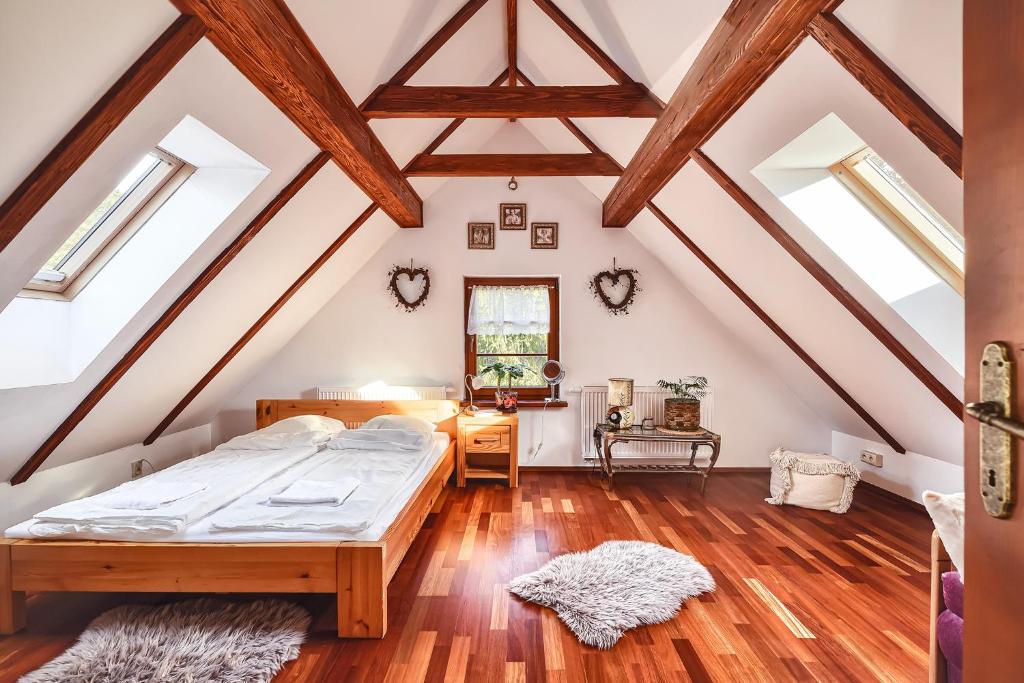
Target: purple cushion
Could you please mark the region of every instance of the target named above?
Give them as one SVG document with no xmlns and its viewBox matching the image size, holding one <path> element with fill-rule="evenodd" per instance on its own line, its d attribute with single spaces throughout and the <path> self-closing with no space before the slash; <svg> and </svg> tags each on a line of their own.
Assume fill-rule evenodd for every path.
<svg viewBox="0 0 1024 683">
<path fill-rule="evenodd" d="M 964 614 L 963 603 L 964 605 L 964 585 L 960 578 L 959 572 L 954 571 L 943 573 L 941 577 L 943 597 L 946 608 L 962 619 Z"/>
<path fill-rule="evenodd" d="M 962 671 L 963 661 L 963 619 L 949 610 L 944 610 L 937 619 L 937 640 L 940 648 L 951 670 Z"/>
</svg>

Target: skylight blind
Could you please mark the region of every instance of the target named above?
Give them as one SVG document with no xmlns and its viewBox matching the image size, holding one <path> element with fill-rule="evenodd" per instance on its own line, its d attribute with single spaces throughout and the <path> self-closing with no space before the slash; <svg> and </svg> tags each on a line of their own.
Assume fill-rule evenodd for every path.
<svg viewBox="0 0 1024 683">
<path fill-rule="evenodd" d="M 547 286 L 504 287 L 500 286 L 476 286 L 472 289 L 467 333 L 471 335 L 499 335 L 548 333 L 550 329 L 550 307 Z"/>
</svg>

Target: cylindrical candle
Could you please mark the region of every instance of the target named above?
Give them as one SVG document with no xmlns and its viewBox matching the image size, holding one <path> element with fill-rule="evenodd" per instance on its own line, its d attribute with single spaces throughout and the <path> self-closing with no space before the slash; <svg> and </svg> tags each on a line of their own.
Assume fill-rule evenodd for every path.
<svg viewBox="0 0 1024 683">
<path fill-rule="evenodd" d="M 633 406 L 633 398 L 634 380 L 627 378 L 610 378 L 608 381 L 608 396 L 607 400 L 609 406 Z"/>
</svg>

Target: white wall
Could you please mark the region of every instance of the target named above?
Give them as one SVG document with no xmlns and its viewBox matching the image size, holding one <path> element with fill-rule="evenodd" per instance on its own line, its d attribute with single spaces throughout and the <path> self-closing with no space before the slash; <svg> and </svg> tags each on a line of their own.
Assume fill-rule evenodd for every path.
<svg viewBox="0 0 1024 683">
<path fill-rule="evenodd" d="M 506 178 L 451 180 L 426 203 L 424 229 L 399 231 L 301 332 L 246 386 L 225 401 L 215 441 L 252 428 L 253 402 L 259 398 L 286 398 L 308 394 L 318 385 L 357 386 L 380 379 L 393 384 L 463 385 L 463 275 L 556 275 L 561 277 L 561 358 L 567 370 L 565 387 L 604 383 L 611 376 L 631 376 L 644 385 L 663 377 L 691 374 L 706 374 L 716 388 L 716 428 L 723 433 L 722 466 L 764 466 L 768 452 L 778 444 L 816 448 L 827 447 L 830 428 L 754 357 L 626 231 L 600 228 L 601 204 L 574 179 L 523 179 L 514 195 L 506 189 Z M 495 251 L 471 251 L 466 248 L 466 222 L 497 220 L 498 204 L 504 201 L 527 202 L 528 220 L 560 222 L 559 250 L 530 250 L 528 231 L 497 231 Z M 595 301 L 587 287 L 590 275 L 610 267 L 613 256 L 621 267 L 637 267 L 643 290 L 628 316 L 611 316 Z M 578 395 L 568 394 L 571 408 L 548 410 L 544 451 L 535 464 L 570 465 L 580 464 Z M 385 273 L 394 264 L 412 259 L 432 272 L 431 295 L 423 308 L 412 314 L 397 310 L 385 289 Z M 537 143 L 520 127 L 508 126 L 488 146 L 487 151 L 535 149 Z M 528 463 L 530 446 L 539 440 L 538 413 L 524 410 L 521 419 L 521 462 Z"/>
<path fill-rule="evenodd" d="M 145 458 L 154 469 L 159 470 L 211 450 L 210 425 L 204 425 L 161 438 L 148 447 L 136 444 L 58 467 L 51 468 L 38 473 L 26 482 L 16 486 L 0 482 L 0 531 L 28 519 L 38 512 L 59 504 L 98 493 L 111 488 L 130 479 L 130 463 Z M 150 474 L 150 466 L 143 464 L 143 473 Z"/>
<path fill-rule="evenodd" d="M 961 492 L 964 488 L 963 466 L 942 461 L 909 451 L 904 454 L 897 454 L 885 444 L 833 431 L 831 454 L 842 460 L 853 463 L 860 470 L 862 480 L 909 499 L 921 502 L 924 490 L 933 490 L 945 493 Z M 883 467 L 879 468 L 858 461 L 862 450 L 883 454 Z"/>
</svg>

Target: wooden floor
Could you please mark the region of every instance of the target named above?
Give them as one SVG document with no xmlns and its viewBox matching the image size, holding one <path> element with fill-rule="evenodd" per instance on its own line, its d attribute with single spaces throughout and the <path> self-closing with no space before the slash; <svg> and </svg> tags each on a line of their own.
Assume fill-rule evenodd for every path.
<svg viewBox="0 0 1024 683">
<path fill-rule="evenodd" d="M 928 542 L 931 526 L 924 513 L 861 487 L 848 515 L 766 505 L 767 474 L 715 474 L 703 499 L 694 484 L 680 475 L 621 475 L 612 494 L 586 474 L 524 473 L 517 491 L 490 484 L 449 490 L 436 508 L 390 586 L 389 634 L 381 641 L 338 641 L 334 636 L 333 596 L 301 596 L 297 599 L 315 615 L 311 635 L 300 656 L 278 676 L 281 681 L 705 681 L 924 681 L 927 676 Z M 511 577 L 535 569 L 557 554 L 586 549 L 609 539 L 642 539 L 670 546 L 694 556 L 709 568 L 719 586 L 715 593 L 688 602 L 672 622 L 631 631 L 609 652 L 581 646 L 551 611 L 519 601 L 505 591 Z M 91 618 L 112 605 L 132 600 L 160 600 L 168 597 L 65 594 L 30 597 L 28 631 L 0 640 L 0 681 L 11 681 L 60 653 Z"/>
</svg>

